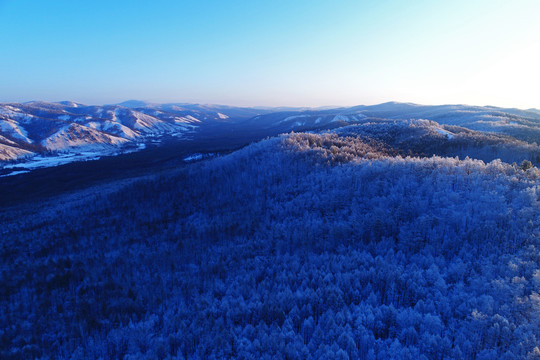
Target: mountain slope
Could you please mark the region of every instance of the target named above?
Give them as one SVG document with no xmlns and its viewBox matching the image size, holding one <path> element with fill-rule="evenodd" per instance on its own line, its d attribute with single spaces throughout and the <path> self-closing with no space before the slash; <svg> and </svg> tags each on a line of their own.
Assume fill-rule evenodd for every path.
<svg viewBox="0 0 540 360">
<path fill-rule="evenodd" d="M 33 102 L 21 104 L 0 104 L 0 143 L 2 147 L 0 160 L 6 161 L 27 158 L 32 162 L 32 156 L 46 154 L 51 158 L 51 151 L 74 155 L 93 147 L 97 155 L 108 155 L 121 152 L 127 152 L 144 148 L 146 144 L 158 144 L 165 138 L 186 139 L 195 134 L 201 127 L 233 121 L 260 113 L 252 109 L 188 105 L 180 106 L 174 104 L 156 105 L 152 107 L 142 106 L 135 109 L 117 105 L 89 106 L 67 101 L 57 103 Z M 145 104 L 132 102 L 125 105 L 133 106 Z"/>
<path fill-rule="evenodd" d="M 349 136 L 358 137 L 371 141 L 378 141 L 393 149 L 395 153 L 404 156 L 430 156 L 434 155 L 465 158 L 470 157 L 488 162 L 498 159 L 508 163 L 521 163 L 524 159 L 540 165 L 540 146 L 535 143 L 530 143 L 499 133 L 476 131 L 453 125 L 442 125 L 432 120 L 387 120 L 383 119 L 375 120 L 366 119 L 353 125 L 339 128 L 335 132 L 341 136 Z"/>
<path fill-rule="evenodd" d="M 513 162 L 517 156 L 511 156 L 505 144 L 514 144 L 520 141 L 523 149 L 529 145 L 531 154 L 522 157 L 539 164 L 535 148 L 540 141 L 540 115 L 538 111 L 459 105 L 426 106 L 406 103 L 388 103 L 370 106 L 359 106 L 344 108 L 310 109 L 274 109 L 242 108 L 217 105 L 185 104 L 179 103 L 159 104 L 131 101 L 117 105 L 89 106 L 67 101 L 58 103 L 34 102 L 22 104 L 0 104 L 0 143 L 2 147 L 0 161 L 17 160 L 31 167 L 35 164 L 42 164 L 41 157 L 45 156 L 53 158 L 60 156 L 74 160 L 84 159 L 80 152 L 88 150 L 91 145 L 95 145 L 92 153 L 88 153 L 91 158 L 141 150 L 149 146 L 160 146 L 165 142 L 201 140 L 206 141 L 229 142 L 229 148 L 236 148 L 232 144 L 245 143 L 292 131 L 316 131 L 333 129 L 355 125 L 384 126 L 390 121 L 417 120 L 429 120 L 441 125 L 436 130 L 441 141 L 447 138 L 455 156 L 466 156 L 467 149 L 459 149 L 459 143 L 472 141 L 491 142 L 489 153 L 496 153 L 499 148 L 504 161 Z M 433 141 L 416 142 L 417 149 L 408 149 L 416 154 L 422 146 L 427 154 Z M 0 164 L 5 169 L 13 168 L 12 164 Z M 43 164 L 56 164 L 53 160 Z M 401 136 L 394 131 L 396 139 Z M 486 154 L 486 159 L 492 155 Z"/>
<path fill-rule="evenodd" d="M 478 131 L 503 133 L 525 141 L 540 143 L 540 114 L 536 111 L 498 108 L 489 106 L 483 107 L 477 106 L 455 105 L 428 106 L 405 103 L 390 102 L 382 104 L 369 106 L 358 106 L 317 111 L 281 112 L 261 115 L 249 120 L 246 125 L 277 129 L 279 131 L 300 131 L 314 129 L 332 128 L 363 121 L 367 118 L 372 120 L 379 119 L 397 119 L 401 120 L 418 119 L 423 119 L 435 121 L 441 124 L 459 126 Z"/>
<path fill-rule="evenodd" d="M 328 132 L 287 134 L 256 143 L 226 156 L 154 174 L 133 183 L 113 183 L 43 202 L 23 204 L 0 211 L 2 226 L 0 298 L 1 357 L 55 358 L 67 353 L 73 358 L 270 358 L 315 359 L 326 358 L 373 359 L 377 358 L 416 359 L 448 358 L 463 359 L 534 359 L 540 346 L 539 311 L 540 294 L 538 195 L 540 172 L 535 168 L 525 170 L 505 163 L 435 156 L 399 156 L 420 133 L 440 143 L 458 138 L 461 129 L 414 121 L 373 126 L 359 125 Z M 383 135 L 404 133 L 401 139 Z"/>
<path fill-rule="evenodd" d="M 110 135 L 76 123 L 72 123 L 62 128 L 55 133 L 40 142 L 48 150 L 65 150 L 71 148 L 79 148 L 100 145 L 109 145 L 118 146 L 128 141 L 126 139 Z"/>
<path fill-rule="evenodd" d="M 28 156 L 32 154 L 32 152 L 21 148 L 17 146 L 8 145 L 13 142 L 0 136 L 0 161 L 6 161 L 19 158 Z M 12 144 L 15 145 L 17 144 Z"/>
</svg>

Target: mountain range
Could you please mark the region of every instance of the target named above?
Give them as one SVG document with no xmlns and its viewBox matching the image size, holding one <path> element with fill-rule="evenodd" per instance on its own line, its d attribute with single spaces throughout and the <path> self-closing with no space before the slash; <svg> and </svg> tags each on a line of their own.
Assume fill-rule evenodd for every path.
<svg viewBox="0 0 540 360">
<path fill-rule="evenodd" d="M 164 143 L 179 142 L 188 143 L 211 138 L 226 142 L 242 136 L 251 141 L 292 131 L 313 131 L 333 129 L 349 125 L 362 125 L 388 121 L 419 119 L 429 120 L 437 124 L 439 133 L 450 139 L 452 134 L 440 126 L 456 126 L 473 131 L 508 137 L 535 145 L 540 143 L 540 111 L 534 109 L 524 110 L 482 106 L 453 105 L 427 106 L 408 103 L 391 102 L 378 105 L 311 109 L 307 108 L 249 108 L 215 105 L 186 104 L 182 103 L 156 104 L 133 100 L 117 104 L 97 106 L 65 101 L 55 103 L 49 102 L 8 103 L 0 104 L 0 166 L 5 174 L 24 172 L 34 168 L 51 166 L 73 161 L 95 159 L 105 156 L 139 151 L 150 146 L 159 146 Z"/>
</svg>

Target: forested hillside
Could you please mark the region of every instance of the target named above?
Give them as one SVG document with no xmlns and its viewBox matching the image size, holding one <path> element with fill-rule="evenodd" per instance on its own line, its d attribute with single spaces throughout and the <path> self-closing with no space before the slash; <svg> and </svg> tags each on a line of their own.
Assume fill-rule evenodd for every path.
<svg viewBox="0 0 540 360">
<path fill-rule="evenodd" d="M 113 183 L 35 203 L 27 203 L 0 210 L 1 235 L 0 250 L 0 358 L 149 359 L 523 359 L 540 357 L 540 171 L 530 163 L 538 160 L 538 146 L 493 134 L 482 134 L 462 128 L 421 121 L 390 122 L 364 123 L 324 133 L 293 133 L 261 141 L 229 155 L 158 173 L 138 181 Z"/>
<path fill-rule="evenodd" d="M 221 143 L 230 149 L 236 149 L 238 143 L 244 144 L 291 131 L 302 132 L 327 130 L 361 124 L 364 130 L 389 139 L 396 137 L 401 143 L 393 145 L 402 148 L 403 142 L 414 154 L 423 149 L 422 156 L 440 146 L 443 139 L 450 139 L 450 152 L 462 157 L 500 158 L 504 161 L 517 156 L 511 147 L 517 144 L 522 148 L 526 145 L 537 152 L 540 141 L 540 112 L 536 110 L 507 109 L 488 106 L 451 105 L 431 106 L 393 102 L 376 105 L 318 109 L 300 108 L 247 108 L 213 105 L 187 104 L 154 104 L 137 101 L 129 101 L 115 105 L 91 106 L 66 101 L 58 103 L 40 102 L 0 104 L 0 176 L 29 172 L 34 169 L 140 151 L 149 147 L 166 148 L 172 144 L 188 147 L 197 147 L 202 143 L 213 141 Z M 420 139 L 428 128 L 432 134 L 439 132 L 439 139 Z M 537 153 L 530 161 L 540 161 Z M 483 153 L 478 150 L 479 142 L 483 145 Z M 411 135 L 420 137 L 411 142 Z M 438 148 L 435 153 L 446 149 Z"/>
</svg>

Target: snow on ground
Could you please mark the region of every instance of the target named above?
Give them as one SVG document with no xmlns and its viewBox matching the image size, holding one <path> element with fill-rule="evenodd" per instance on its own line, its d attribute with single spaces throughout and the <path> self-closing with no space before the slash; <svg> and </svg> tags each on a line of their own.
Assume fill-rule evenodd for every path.
<svg viewBox="0 0 540 360">
<path fill-rule="evenodd" d="M 280 121 L 279 123 L 283 123 L 288 121 L 300 118 L 303 118 L 311 116 L 312 115 L 308 115 L 305 114 L 301 115 L 296 115 L 290 116 Z"/>
<path fill-rule="evenodd" d="M 140 136 L 140 134 L 134 131 L 128 127 L 117 122 L 107 120 L 103 122 L 92 122 L 87 125 L 92 124 L 92 128 L 110 132 L 112 132 L 124 138 L 128 139 L 132 139 Z"/>
<path fill-rule="evenodd" d="M 22 140 L 27 143 L 32 143 L 33 141 L 28 138 L 28 134 L 25 129 L 20 126 L 16 121 L 9 119 L 5 120 L 0 120 L 0 131 L 6 133 L 10 135 L 14 138 Z"/>
<path fill-rule="evenodd" d="M 17 143 L 1 135 L 0 136 L 0 142 L 6 143 L 10 145 L 15 145 L 16 147 Z"/>
<path fill-rule="evenodd" d="M 203 154 L 199 153 L 195 153 L 189 156 L 184 158 L 183 160 L 187 162 L 201 160 L 203 158 Z"/>
<path fill-rule="evenodd" d="M 1 106 L 0 104 L 0 115 L 3 115 L 9 119 L 7 120 L 17 120 L 21 122 L 27 122 L 31 121 L 34 117 L 32 115 L 26 114 L 21 109 L 13 107 L 14 106 Z"/>
<path fill-rule="evenodd" d="M 198 126 L 196 125 L 191 125 L 195 122 L 200 122 L 200 120 L 194 118 L 193 116 L 189 115 L 185 117 L 176 117 L 175 116 L 174 121 L 177 125 L 180 124 L 183 126 L 188 126 L 192 128 L 194 128 Z"/>
<path fill-rule="evenodd" d="M 332 122 L 342 121 L 349 122 L 350 120 L 348 116 L 342 115 L 337 115 L 333 118 Z"/>
<path fill-rule="evenodd" d="M 60 120 L 67 121 L 71 119 L 71 116 L 69 115 L 62 115 L 58 116 L 59 121 Z"/>
<path fill-rule="evenodd" d="M 21 169 L 33 170 L 33 169 L 56 166 L 78 161 L 96 160 L 105 154 L 95 151 L 82 151 L 84 152 L 73 153 L 69 153 L 59 154 L 55 156 L 48 156 L 37 155 L 29 159 L 23 163 L 9 164 L 5 165 L 4 169 L 16 168 L 17 170 Z"/>
<path fill-rule="evenodd" d="M 27 156 L 32 154 L 32 152 L 16 147 L 4 144 L 0 144 L 0 161 L 7 161 L 16 159 L 22 157 Z"/>
<path fill-rule="evenodd" d="M 30 171 L 28 170 L 23 170 L 19 171 L 13 171 L 7 174 L 1 175 L 0 176 L 0 177 L 4 177 L 11 176 L 19 174 L 27 173 Z"/>
<path fill-rule="evenodd" d="M 41 168 L 53 167 L 70 163 L 75 162 L 97 160 L 105 156 L 111 156 L 130 153 L 145 149 L 148 145 L 141 142 L 132 147 L 118 149 L 113 147 L 108 148 L 100 145 L 94 146 L 86 146 L 76 149 L 71 148 L 66 152 L 61 152 L 50 156 L 40 155 L 28 156 L 34 154 L 25 150 L 14 148 L 23 152 L 19 157 L 24 156 L 24 162 L 10 163 L 2 163 L 1 160 L 12 160 L 16 158 L 14 155 L 3 159 L 1 154 L 5 153 L 4 148 L 9 146 L 0 143 L 0 170 L 8 171 L 13 170 L 9 173 L 0 176 L 8 176 L 26 172 Z M 159 140 L 154 140 L 153 143 L 159 142 Z"/>
<path fill-rule="evenodd" d="M 11 118 L 18 117 L 22 115 L 20 112 L 21 111 L 20 109 L 7 105 L 9 106 L 6 106 L 0 107 L 0 115 L 4 115 Z"/>
<path fill-rule="evenodd" d="M 43 146 L 50 150 L 60 150 L 72 147 L 77 147 L 93 145 L 97 145 L 102 147 L 102 145 L 113 145 L 118 146 L 128 141 L 128 140 L 118 137 L 102 133 L 89 127 L 74 123 L 62 128 L 54 134 L 45 139 L 41 142 Z"/>
<path fill-rule="evenodd" d="M 184 132 L 172 132 L 174 133 L 169 133 L 168 135 L 178 138 L 182 138 L 185 134 Z"/>
<path fill-rule="evenodd" d="M 508 118 L 506 115 L 502 114 L 501 115 L 483 114 L 485 115 L 481 115 L 478 117 L 482 119 L 486 119 L 489 121 L 497 121 L 506 122 Z"/>
<path fill-rule="evenodd" d="M 436 131 L 440 134 L 444 135 L 445 136 L 449 139 L 452 139 L 454 136 L 455 135 L 443 129 L 437 128 Z"/>
<path fill-rule="evenodd" d="M 200 121 L 200 120 L 190 115 L 186 115 L 188 116 L 179 117 L 175 117 L 175 122 L 178 123 L 199 123 Z"/>
<path fill-rule="evenodd" d="M 356 114 L 352 117 L 356 120 L 359 121 L 364 119 L 368 117 L 367 116 L 363 114 L 359 113 L 357 114 Z"/>
<path fill-rule="evenodd" d="M 226 115 L 221 113 L 217 113 L 218 117 L 221 119 L 227 119 L 230 117 Z"/>
<path fill-rule="evenodd" d="M 336 115 L 332 120 L 332 122 L 342 121 L 350 123 L 350 122 L 359 121 L 363 120 L 363 119 L 367 118 L 367 116 L 359 113 L 360 114 L 348 115 Z"/>
<path fill-rule="evenodd" d="M 194 153 L 184 158 L 183 160 L 187 162 L 197 161 L 199 160 L 211 158 L 219 155 L 219 153 L 204 153 L 206 154 L 198 153 Z"/>
<path fill-rule="evenodd" d="M 132 114 L 136 120 L 133 126 L 134 129 L 142 131 L 146 133 L 155 132 L 165 132 L 174 130 L 174 125 L 165 122 L 159 119 L 149 115 L 139 112 L 133 112 Z"/>
</svg>

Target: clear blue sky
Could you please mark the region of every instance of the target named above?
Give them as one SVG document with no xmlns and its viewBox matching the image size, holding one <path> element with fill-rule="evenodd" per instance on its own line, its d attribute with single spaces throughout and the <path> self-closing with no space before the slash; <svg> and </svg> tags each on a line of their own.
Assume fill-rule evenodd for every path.
<svg viewBox="0 0 540 360">
<path fill-rule="evenodd" d="M 240 105 L 285 105 L 308 106 L 370 104 L 394 100 L 428 104 L 459 103 L 540 108 L 540 1 L 536 0 L 353 1 L 273 0 L 229 1 L 181 0 L 177 1 L 99 0 L 89 1 L 65 0 L 0 0 L 0 102 L 39 100 L 72 100 L 92 104 L 109 103 L 132 99 L 160 102 L 195 102 Z"/>
</svg>

